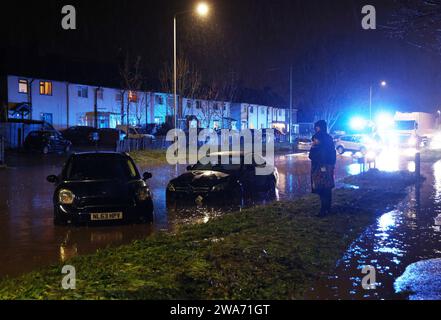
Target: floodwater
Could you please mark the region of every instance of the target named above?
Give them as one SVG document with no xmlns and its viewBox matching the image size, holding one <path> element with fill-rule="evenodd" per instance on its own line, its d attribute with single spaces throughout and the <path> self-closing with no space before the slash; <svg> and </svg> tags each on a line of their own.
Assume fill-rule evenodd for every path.
<svg viewBox="0 0 441 320">
<path fill-rule="evenodd" d="M 425 272 L 427 276 L 413 274 L 410 270 L 417 270 L 416 266 L 424 265 L 423 270 L 439 270 L 439 263 L 437 268 L 433 267 L 433 259 L 441 258 L 441 161 L 434 163 L 422 163 L 422 173 L 427 179 L 419 185 L 411 187 L 408 195 L 395 210 L 382 214 L 374 225 L 368 227 L 360 237 L 352 244 L 338 264 L 334 273 L 316 287 L 308 297 L 312 299 L 342 299 L 346 300 L 355 299 L 377 300 L 384 299 L 403 299 L 423 297 L 430 299 L 441 299 L 441 292 L 437 290 L 437 297 L 433 292 L 433 286 L 441 287 L 439 274 Z M 408 288 L 417 288 L 431 291 L 426 293 L 422 292 L 410 296 L 401 288 L 404 284 Z M 400 168 L 414 170 L 414 162 L 400 162 Z M 363 287 L 363 277 L 374 275 L 371 281 L 365 281 L 366 286 L 373 283 L 374 287 Z M 375 269 L 365 269 L 365 273 L 361 273 L 368 265 Z M 432 286 L 426 285 L 432 282 Z"/>
<path fill-rule="evenodd" d="M 155 220 L 151 225 L 118 225 L 107 227 L 54 227 L 52 220 L 52 201 L 53 185 L 46 182 L 46 176 L 59 173 L 64 160 L 62 156 L 53 155 L 45 157 L 37 155 L 31 157 L 15 156 L 7 162 L 11 167 L 0 171 L 0 270 L 0 277 L 15 276 L 80 255 L 93 253 L 98 249 L 130 243 L 134 240 L 145 238 L 156 232 L 173 230 L 173 225 L 208 221 L 213 217 L 239 208 L 182 207 L 167 210 L 165 199 L 165 189 L 168 181 L 184 171 L 184 167 L 166 166 L 151 168 L 140 168 L 140 172 L 151 171 L 154 177 L 149 181 L 154 196 Z M 422 173 L 427 179 L 418 186 L 411 187 L 409 194 L 395 210 L 382 214 L 374 225 L 368 227 L 350 247 L 338 263 L 332 275 L 315 287 L 308 297 L 312 299 L 400 299 L 409 297 L 395 292 L 394 282 L 401 276 L 401 283 L 410 282 L 406 278 L 406 268 L 420 261 L 441 258 L 441 161 L 434 163 L 422 163 Z M 278 156 L 275 160 L 280 175 L 279 196 L 281 200 L 297 198 L 310 192 L 310 162 L 305 154 Z M 377 167 L 382 170 L 415 170 L 415 163 L 404 161 L 393 153 L 377 159 Z M 360 172 L 361 166 L 348 157 L 339 157 L 336 169 L 337 179 Z M 375 268 L 375 289 L 365 290 L 362 286 L 362 269 L 367 265 Z"/>
<path fill-rule="evenodd" d="M 155 221 L 149 225 L 118 225 L 107 227 L 54 227 L 53 222 L 53 208 L 52 199 L 54 186 L 45 181 L 48 175 L 60 173 L 65 157 L 57 155 L 43 156 L 37 154 L 32 156 L 14 155 L 8 159 L 9 168 L 0 171 L 0 277 L 15 276 L 80 255 L 94 253 L 98 249 L 130 243 L 134 240 L 147 237 L 155 232 L 171 230 L 175 224 L 206 222 L 213 217 L 239 208 L 224 208 L 195 207 L 183 207 L 167 210 L 165 198 L 165 190 L 169 181 L 184 171 L 186 167 L 166 166 L 151 168 L 140 168 L 140 172 L 151 171 L 154 177 L 148 182 L 154 195 L 154 205 Z M 310 193 L 310 183 L 309 176 L 310 166 L 308 157 L 304 154 L 280 156 L 275 159 L 280 176 L 279 195 L 280 199 L 290 199 Z M 336 171 L 337 177 L 341 178 L 348 173 L 348 159 L 340 159 Z"/>
</svg>

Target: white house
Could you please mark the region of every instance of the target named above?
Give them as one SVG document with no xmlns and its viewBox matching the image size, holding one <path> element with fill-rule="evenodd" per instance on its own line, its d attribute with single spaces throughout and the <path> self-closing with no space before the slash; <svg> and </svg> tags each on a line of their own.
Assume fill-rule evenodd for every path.
<svg viewBox="0 0 441 320">
<path fill-rule="evenodd" d="M 174 113 L 173 107 L 174 103 L 173 95 L 168 93 L 138 91 L 134 92 L 116 88 L 102 87 L 50 80 L 11 75 L 7 77 L 7 104 L 10 118 L 20 118 L 24 115 L 13 111 L 19 106 L 27 105 L 30 112 L 26 119 L 46 121 L 58 129 L 79 125 L 84 126 L 96 126 L 100 128 L 114 128 L 118 125 L 128 123 L 135 125 L 155 124 L 160 125 L 166 123 L 168 117 L 172 117 Z M 192 127 L 209 128 L 257 129 L 278 127 L 281 131 L 286 130 L 286 113 L 284 108 L 271 107 L 251 104 L 183 98 L 180 102 L 178 117 L 180 128 Z"/>
</svg>

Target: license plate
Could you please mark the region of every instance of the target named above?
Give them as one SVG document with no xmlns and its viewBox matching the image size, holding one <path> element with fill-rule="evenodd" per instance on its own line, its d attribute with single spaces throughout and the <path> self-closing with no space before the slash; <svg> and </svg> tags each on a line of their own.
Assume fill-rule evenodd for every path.
<svg viewBox="0 0 441 320">
<path fill-rule="evenodd" d="M 122 220 L 123 218 L 123 213 L 121 212 L 115 212 L 113 213 L 92 213 L 91 216 L 91 220 L 93 221 L 97 221 L 116 220 Z"/>
</svg>

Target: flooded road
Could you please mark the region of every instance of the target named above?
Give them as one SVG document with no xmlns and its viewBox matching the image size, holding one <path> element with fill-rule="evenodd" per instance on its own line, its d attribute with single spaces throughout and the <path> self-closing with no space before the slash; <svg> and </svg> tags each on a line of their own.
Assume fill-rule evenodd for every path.
<svg viewBox="0 0 441 320">
<path fill-rule="evenodd" d="M 46 157 L 38 155 L 24 157 L 20 155 L 8 160 L 10 167 L 0 171 L 0 277 L 14 276 L 65 260 L 77 255 L 93 253 L 98 249 L 130 243 L 134 240 L 144 238 L 159 230 L 169 230 L 176 224 L 191 222 L 205 222 L 213 217 L 239 208 L 211 208 L 201 207 L 175 208 L 178 210 L 166 210 L 165 191 L 168 181 L 185 171 L 185 167 L 165 166 L 150 168 L 140 168 L 140 172 L 151 171 L 154 177 L 148 182 L 154 195 L 155 221 L 150 225 L 136 225 L 101 227 L 54 227 L 53 222 L 52 198 L 54 186 L 45 181 L 48 175 L 59 173 L 65 159 L 61 156 L 51 155 Z M 309 161 L 306 155 L 289 155 L 276 157 L 276 164 L 280 175 L 279 194 L 281 199 L 290 199 L 310 193 Z M 347 175 L 351 159 L 340 159 L 336 171 L 337 179 Z"/>
<path fill-rule="evenodd" d="M 418 186 L 411 187 L 409 195 L 401 203 L 396 210 L 381 215 L 376 224 L 369 227 L 351 246 L 344 256 L 339 262 L 335 273 L 322 283 L 311 293 L 310 298 L 327 299 L 408 299 L 405 293 L 397 294 L 402 288 L 395 288 L 394 284 L 399 277 L 405 273 L 407 267 L 419 261 L 441 258 L 441 161 L 434 163 L 422 163 L 422 173 L 427 179 Z M 376 281 L 376 289 L 366 290 L 362 288 L 362 279 L 368 274 L 363 274 L 362 269 L 366 266 L 371 266 L 375 268 Z M 408 271 L 398 282 L 405 283 L 414 280 L 423 280 L 423 276 L 417 277 Z M 431 273 L 432 281 L 439 281 L 440 277 Z M 430 299 L 441 299 L 440 294 L 436 298 L 431 292 Z M 412 163 L 408 163 L 405 167 L 412 169 Z M 440 287 L 441 283 L 434 285 Z M 415 279 L 405 279 L 411 277 Z"/>
</svg>

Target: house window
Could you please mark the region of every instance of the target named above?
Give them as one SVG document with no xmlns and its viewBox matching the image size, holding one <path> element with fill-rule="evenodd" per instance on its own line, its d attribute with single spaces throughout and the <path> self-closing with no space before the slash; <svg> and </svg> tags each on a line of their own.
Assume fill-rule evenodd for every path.
<svg viewBox="0 0 441 320">
<path fill-rule="evenodd" d="M 79 87 L 78 88 L 78 97 L 84 98 L 88 98 L 88 87 L 85 87 L 81 86 Z"/>
<path fill-rule="evenodd" d="M 192 107 L 192 101 L 188 100 L 187 101 L 187 109 L 191 109 Z"/>
<path fill-rule="evenodd" d="M 265 109 L 263 107 L 261 110 L 261 114 L 265 114 Z"/>
<path fill-rule="evenodd" d="M 219 104 L 218 103 L 214 103 L 214 107 L 213 105 L 214 110 L 217 110 L 215 111 L 219 110 Z"/>
<path fill-rule="evenodd" d="M 122 100 L 122 94 L 120 93 L 116 93 L 115 98 L 115 99 L 117 102 L 121 102 Z"/>
<path fill-rule="evenodd" d="M 252 114 L 254 112 L 254 108 L 251 106 L 249 109 L 249 113 Z"/>
<path fill-rule="evenodd" d="M 283 114 L 282 110 L 279 110 L 279 116 L 282 116 L 282 112 Z"/>
<path fill-rule="evenodd" d="M 103 96 L 104 90 L 100 88 L 101 89 L 97 89 L 97 99 L 102 100 L 103 100 Z"/>
<path fill-rule="evenodd" d="M 163 105 L 164 104 L 163 97 L 159 95 L 156 95 L 155 98 L 155 103 L 159 105 Z"/>
<path fill-rule="evenodd" d="M 196 109 L 202 109 L 202 103 L 199 99 L 197 102 L 196 100 Z"/>
<path fill-rule="evenodd" d="M 40 81 L 40 95 L 46 95 L 51 96 L 52 94 L 52 82 L 48 81 Z"/>
<path fill-rule="evenodd" d="M 138 102 L 138 98 L 137 93 L 133 91 L 129 91 L 129 101 L 133 103 L 134 103 Z"/>
<path fill-rule="evenodd" d="M 24 79 L 20 79 L 19 82 L 19 93 L 22 93 L 27 94 L 28 92 L 28 81 Z"/>
</svg>

